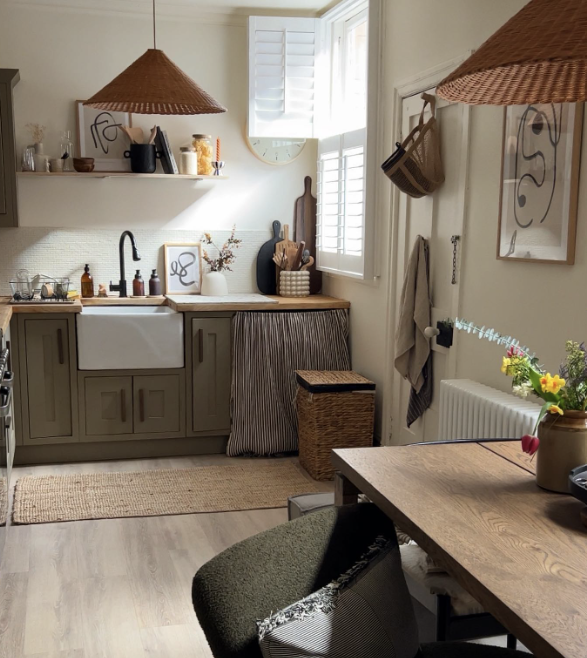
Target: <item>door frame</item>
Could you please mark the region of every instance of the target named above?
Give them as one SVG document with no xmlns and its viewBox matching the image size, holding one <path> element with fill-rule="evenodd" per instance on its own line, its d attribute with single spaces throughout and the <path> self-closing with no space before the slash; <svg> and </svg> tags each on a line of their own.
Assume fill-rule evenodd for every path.
<svg viewBox="0 0 587 658">
<path fill-rule="evenodd" d="M 392 185 L 391 198 L 391 231 L 388 257 L 391 264 L 387 289 L 386 309 L 387 313 L 385 347 L 385 361 L 388 365 L 384 390 L 382 428 L 381 436 L 383 445 L 393 445 L 394 411 L 394 400 L 398 397 L 401 378 L 394 367 L 396 322 L 398 315 L 397 305 L 399 301 L 398 288 L 404 276 L 397 265 L 399 250 L 401 246 L 399 233 L 400 193 L 396 186 Z M 426 70 L 398 84 L 393 90 L 393 135 L 400 135 L 402 130 L 403 116 L 402 106 L 405 99 L 434 88 L 450 73 L 473 54 L 474 50 L 469 50 L 461 56 Z M 470 151 L 470 128 L 471 106 L 465 106 L 463 114 L 464 121 L 463 144 L 466 154 L 461 165 L 461 175 L 464 181 L 464 193 L 460 213 L 462 217 L 462 229 L 459 247 L 459 267 L 463 248 L 466 241 L 466 221 L 468 209 L 468 197 L 469 183 L 468 166 Z M 458 286 L 458 304 L 461 297 L 461 287 Z M 457 376 L 455 371 L 451 376 Z M 456 350 L 456 343 L 452 348 Z"/>
</svg>

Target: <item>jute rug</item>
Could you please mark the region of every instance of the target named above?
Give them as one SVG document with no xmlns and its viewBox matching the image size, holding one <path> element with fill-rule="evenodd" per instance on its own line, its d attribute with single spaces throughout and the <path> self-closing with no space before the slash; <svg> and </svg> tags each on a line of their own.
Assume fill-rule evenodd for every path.
<svg viewBox="0 0 587 658">
<path fill-rule="evenodd" d="M 293 461 L 281 462 L 264 462 L 233 466 L 209 466 L 190 469 L 181 469 L 51 476 L 25 476 L 16 482 L 13 520 L 15 524 L 29 524 L 77 520 L 233 511 L 286 507 L 288 496 L 322 490 L 319 486 L 305 477 Z"/>
</svg>

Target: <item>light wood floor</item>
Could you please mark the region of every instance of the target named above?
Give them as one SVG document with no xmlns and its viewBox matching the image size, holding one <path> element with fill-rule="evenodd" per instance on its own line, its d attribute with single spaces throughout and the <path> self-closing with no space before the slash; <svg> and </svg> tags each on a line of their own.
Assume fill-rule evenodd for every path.
<svg viewBox="0 0 587 658">
<path fill-rule="evenodd" d="M 0 658 L 210 658 L 211 654 L 196 619 L 191 602 L 191 580 L 198 568 L 216 554 L 236 542 L 286 521 L 286 509 L 88 521 L 9 527 L 0 576 Z M 223 456 L 210 456 L 14 468 L 13 481 L 25 474 L 37 475 L 200 466 L 235 461 Z"/>
</svg>

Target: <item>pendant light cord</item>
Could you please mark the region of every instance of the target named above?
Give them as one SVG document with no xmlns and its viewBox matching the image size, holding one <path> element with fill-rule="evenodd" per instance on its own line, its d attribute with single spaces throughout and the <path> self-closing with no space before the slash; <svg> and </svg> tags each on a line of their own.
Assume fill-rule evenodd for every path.
<svg viewBox="0 0 587 658">
<path fill-rule="evenodd" d="M 156 49 L 156 0 L 153 0 L 153 37 L 154 49 Z"/>
</svg>

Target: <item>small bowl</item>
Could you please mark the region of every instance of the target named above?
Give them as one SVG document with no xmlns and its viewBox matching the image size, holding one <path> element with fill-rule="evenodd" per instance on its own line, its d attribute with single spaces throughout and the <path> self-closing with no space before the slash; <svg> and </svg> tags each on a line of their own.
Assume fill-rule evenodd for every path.
<svg viewBox="0 0 587 658">
<path fill-rule="evenodd" d="M 94 158 L 73 158 L 73 162 L 74 168 L 77 172 L 82 173 L 91 173 L 94 169 Z"/>
</svg>

